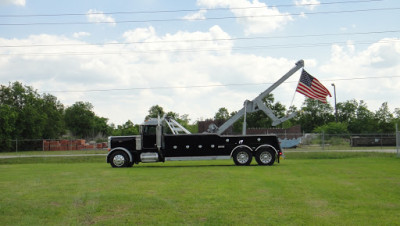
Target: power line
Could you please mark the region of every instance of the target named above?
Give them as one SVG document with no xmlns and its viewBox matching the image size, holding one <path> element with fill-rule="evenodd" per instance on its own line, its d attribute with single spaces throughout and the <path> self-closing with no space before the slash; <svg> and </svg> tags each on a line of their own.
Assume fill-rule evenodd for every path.
<svg viewBox="0 0 400 226">
<path fill-rule="evenodd" d="M 167 13 L 190 12 L 196 12 L 202 10 L 212 11 L 231 10 L 255 9 L 270 7 L 269 8 L 297 7 L 302 6 L 302 7 L 311 6 L 343 4 L 366 3 L 384 1 L 382 0 L 361 0 L 357 1 L 355 0 L 353 1 L 340 1 L 332 2 L 312 3 L 298 4 L 300 5 L 294 4 L 288 4 L 265 6 L 239 7 L 225 8 L 226 7 L 212 8 L 186 9 L 168 10 L 163 10 L 141 11 L 131 11 L 109 12 L 98 12 L 76 13 L 70 13 L 48 14 L 24 14 L 26 15 L 20 14 L 1 14 L 0 16 L 5 18 L 10 17 L 17 17 L 15 18 L 22 17 L 51 17 L 74 16 L 98 15 L 106 15 L 129 14 L 152 14 Z"/>
<path fill-rule="evenodd" d="M 171 43 L 192 42 L 213 42 L 224 41 L 247 40 L 270 39 L 298 38 L 313 37 L 335 36 L 354 35 L 380 34 L 389 33 L 395 33 L 400 32 L 400 30 L 390 30 L 386 31 L 380 31 L 358 32 L 336 33 L 314 34 L 297 35 L 279 36 L 269 36 L 249 37 L 227 38 L 208 39 L 204 39 L 170 40 L 147 41 L 125 42 L 115 43 L 117 42 L 107 43 L 95 43 L 91 44 L 85 43 L 72 43 L 50 44 L 38 44 L 16 45 L 6 45 L 0 46 L 0 48 L 16 48 L 25 47 L 23 48 L 30 47 L 48 47 L 71 46 L 95 46 L 118 45 L 143 44 Z"/>
<path fill-rule="evenodd" d="M 272 83 L 232 83 L 230 84 L 217 84 L 203 85 L 181 86 L 168 86 L 146 87 L 140 87 L 126 88 L 104 89 L 81 90 L 55 90 L 43 91 L 43 93 L 67 93 L 88 92 L 106 92 L 121 91 L 144 90 L 170 89 L 182 89 L 205 88 L 223 87 L 238 86 L 248 86 L 267 85 L 274 84 Z M 340 78 L 332 80 L 319 80 L 321 81 L 328 82 L 346 81 L 355 80 L 378 79 L 383 79 L 400 78 L 400 76 L 387 76 L 383 77 L 374 76 L 370 77 L 366 77 L 344 78 Z M 283 83 L 296 83 L 299 81 L 287 81 Z"/>
<path fill-rule="evenodd" d="M 364 9 L 348 10 L 332 11 L 310 12 L 294 13 L 290 13 L 275 15 L 262 15 L 240 16 L 211 17 L 205 18 L 191 19 L 191 21 L 217 20 L 233 19 L 248 18 L 258 18 L 281 17 L 295 16 L 310 15 L 316 15 L 320 14 L 325 15 L 329 14 L 352 13 L 369 12 L 378 11 L 382 11 L 399 10 L 400 7 L 394 7 L 390 8 L 378 8 Z M 45 25 L 77 25 L 100 24 L 114 24 L 133 23 L 137 23 L 160 22 L 169 22 L 188 21 L 187 19 L 181 18 L 173 18 L 171 19 L 160 19 L 138 20 L 112 21 L 85 22 L 44 22 L 22 23 L 0 23 L 0 26 L 24 26 Z"/>
<path fill-rule="evenodd" d="M 232 47 L 224 48 L 203 48 L 171 49 L 166 49 L 140 50 L 123 51 L 105 52 L 43 52 L 13 53 L 4 53 L 0 54 L 0 56 L 30 56 L 28 55 L 37 56 L 52 56 L 69 55 L 74 56 L 97 55 L 113 55 L 136 54 L 157 54 L 161 52 L 179 52 L 183 53 L 192 52 L 211 52 L 215 51 L 236 50 L 273 49 L 298 48 L 314 47 L 329 46 L 335 44 L 347 44 L 347 42 L 325 42 L 321 43 L 309 43 L 297 44 L 269 45 L 245 46 Z M 400 40 L 382 40 L 377 42 L 373 41 L 360 41 L 351 43 L 354 45 L 365 45 L 375 43 L 384 43 L 399 42 Z"/>
</svg>

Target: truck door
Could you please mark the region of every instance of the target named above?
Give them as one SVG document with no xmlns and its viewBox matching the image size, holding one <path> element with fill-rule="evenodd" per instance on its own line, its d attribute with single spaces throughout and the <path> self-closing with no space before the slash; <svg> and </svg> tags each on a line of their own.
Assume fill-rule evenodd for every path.
<svg viewBox="0 0 400 226">
<path fill-rule="evenodd" d="M 144 126 L 143 129 L 142 133 L 143 139 L 143 148 L 146 149 L 157 149 L 156 138 L 156 126 Z"/>
</svg>

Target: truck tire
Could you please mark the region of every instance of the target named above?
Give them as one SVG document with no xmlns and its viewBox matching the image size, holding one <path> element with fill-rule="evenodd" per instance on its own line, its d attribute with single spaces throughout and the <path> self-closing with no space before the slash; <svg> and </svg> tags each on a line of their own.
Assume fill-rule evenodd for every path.
<svg viewBox="0 0 400 226">
<path fill-rule="evenodd" d="M 110 157 L 110 163 L 112 167 L 117 168 L 128 167 L 132 166 L 128 156 L 124 151 L 115 151 Z"/>
<path fill-rule="evenodd" d="M 259 166 L 260 165 L 273 165 L 275 161 L 275 151 L 270 148 L 266 147 L 261 147 L 256 153 L 255 158 Z"/>
<path fill-rule="evenodd" d="M 234 152 L 232 156 L 234 161 L 235 165 L 240 166 L 250 165 L 252 160 L 252 152 L 246 148 L 245 147 L 241 147 L 234 151 Z"/>
</svg>

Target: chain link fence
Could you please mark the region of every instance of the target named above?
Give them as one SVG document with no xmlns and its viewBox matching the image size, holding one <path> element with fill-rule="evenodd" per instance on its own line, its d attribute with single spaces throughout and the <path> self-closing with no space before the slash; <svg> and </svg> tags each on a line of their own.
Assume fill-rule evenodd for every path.
<svg viewBox="0 0 400 226">
<path fill-rule="evenodd" d="M 400 142 L 400 135 L 398 131 L 397 133 L 381 134 L 336 134 L 314 133 L 290 133 L 276 134 L 279 138 L 282 148 L 287 149 L 291 148 L 295 149 L 314 150 L 339 150 L 362 149 L 397 149 Z M 0 152 L 42 151 L 63 151 L 72 150 L 76 151 L 97 150 L 107 150 L 107 146 L 106 137 L 101 140 L 94 141 L 82 139 L 60 139 L 54 140 L 32 139 L 18 139 L 0 140 Z"/>
<path fill-rule="evenodd" d="M 107 149 L 107 142 L 102 141 L 104 140 L 98 141 L 93 141 L 82 139 L 51 139 L 53 140 L 45 139 L 10 139 L 8 140 L 0 140 L 0 146 L 1 144 L 0 151 L 3 152 L 11 152 L 34 151 L 78 151 L 83 150 L 81 151 L 92 150 L 100 150 Z"/>
<path fill-rule="evenodd" d="M 335 134 L 315 133 L 310 134 L 304 134 L 298 147 L 306 149 L 336 150 L 355 149 L 366 149 L 364 148 L 372 149 L 376 148 L 380 149 L 391 148 L 396 148 L 396 133 L 382 134 Z"/>
</svg>

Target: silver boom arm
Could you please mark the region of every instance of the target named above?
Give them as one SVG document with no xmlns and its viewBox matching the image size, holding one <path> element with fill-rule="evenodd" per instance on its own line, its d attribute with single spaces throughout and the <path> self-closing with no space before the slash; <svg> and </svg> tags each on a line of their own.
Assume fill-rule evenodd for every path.
<svg viewBox="0 0 400 226">
<path fill-rule="evenodd" d="M 294 67 L 283 76 L 276 82 L 258 96 L 252 101 L 246 100 L 243 108 L 239 111 L 221 126 L 215 130 L 215 133 L 221 134 L 232 125 L 239 119 L 247 113 L 256 112 L 254 111 L 262 110 L 266 115 L 272 119 L 272 125 L 275 126 L 283 122 L 292 118 L 296 115 L 296 111 L 287 117 L 279 118 L 274 115 L 273 111 L 263 104 L 262 99 L 272 92 L 276 88 L 280 85 L 292 75 L 300 69 L 304 67 L 304 60 L 299 60 Z"/>
</svg>

